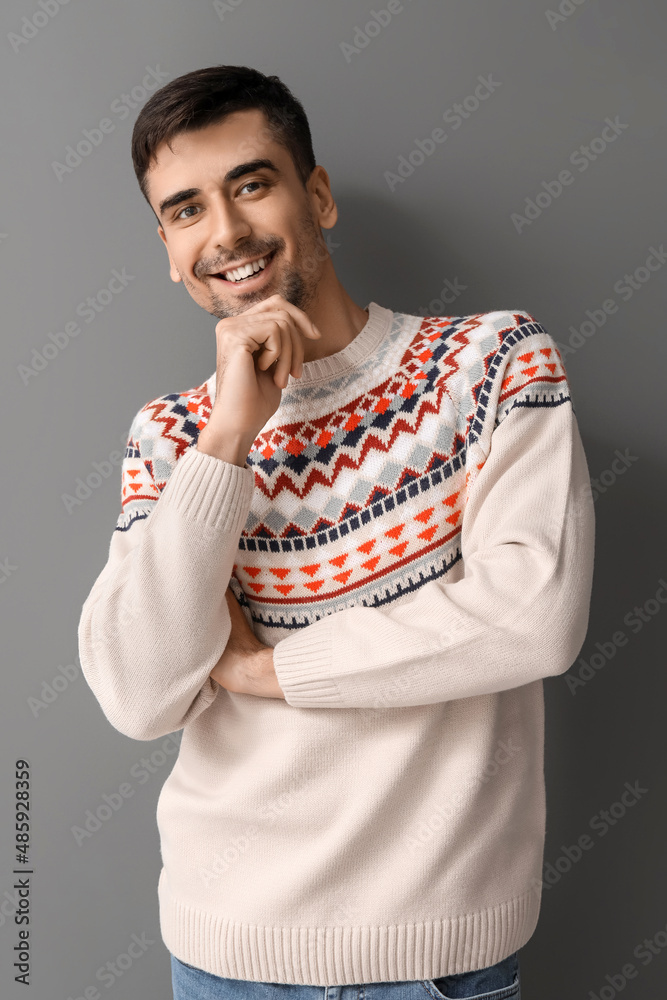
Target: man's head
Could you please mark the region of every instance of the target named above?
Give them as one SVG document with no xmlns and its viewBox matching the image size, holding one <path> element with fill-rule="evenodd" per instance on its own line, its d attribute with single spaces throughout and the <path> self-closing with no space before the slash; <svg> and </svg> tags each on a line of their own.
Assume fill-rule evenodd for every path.
<svg viewBox="0 0 667 1000">
<path fill-rule="evenodd" d="M 132 160 L 140 188 L 158 220 L 158 232 L 168 252 L 172 281 L 183 281 L 193 299 L 216 318 L 240 314 L 251 305 L 278 292 L 302 310 L 312 303 L 324 278 L 332 279 L 333 269 L 320 227 L 331 228 L 338 218 L 326 171 L 315 163 L 310 130 L 303 106 L 279 79 L 247 67 L 222 65 L 197 70 L 167 83 L 147 101 L 136 120 L 132 137 Z M 267 272 L 234 283 L 222 277 L 219 272 L 258 258 L 268 258 Z"/>
</svg>

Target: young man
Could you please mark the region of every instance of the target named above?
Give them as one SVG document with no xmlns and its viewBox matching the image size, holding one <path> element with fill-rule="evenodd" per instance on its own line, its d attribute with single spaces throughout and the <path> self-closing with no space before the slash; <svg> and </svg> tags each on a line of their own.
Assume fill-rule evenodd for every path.
<svg viewBox="0 0 667 1000">
<path fill-rule="evenodd" d="M 216 323 L 216 372 L 196 387 L 156 398 L 140 409 L 131 424 L 122 472 L 121 509 L 104 567 L 83 606 L 78 634 L 83 672 L 110 723 L 132 739 L 151 741 L 183 728 L 179 757 L 161 792 L 157 813 L 163 865 L 158 886 L 162 938 L 171 953 L 175 997 L 253 995 L 273 984 L 291 984 L 290 997 L 314 1000 L 313 986 L 361 987 L 379 997 L 520 997 L 518 952 L 537 927 L 545 828 L 543 679 L 564 673 L 575 660 L 586 635 L 593 569 L 594 519 L 587 465 L 563 361 L 551 336 L 523 309 L 426 319 L 370 303 L 361 310 L 338 281 L 321 232 L 338 219 L 327 172 L 315 163 L 305 109 L 279 80 L 245 67 L 215 66 L 181 76 L 152 95 L 135 122 L 131 153 L 140 187 L 156 216 L 172 274 Z"/>
</svg>

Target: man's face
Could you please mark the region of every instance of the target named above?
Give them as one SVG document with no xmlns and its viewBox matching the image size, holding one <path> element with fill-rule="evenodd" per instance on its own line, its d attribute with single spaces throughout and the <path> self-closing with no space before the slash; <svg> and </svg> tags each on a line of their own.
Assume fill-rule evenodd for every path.
<svg viewBox="0 0 667 1000">
<path fill-rule="evenodd" d="M 298 177 L 290 153 L 271 138 L 265 116 L 258 108 L 234 113 L 221 122 L 196 131 L 181 133 L 157 149 L 157 161 L 147 173 L 149 200 L 160 222 L 158 232 L 168 251 L 172 281 L 183 281 L 193 299 L 205 310 L 220 319 L 242 313 L 252 305 L 276 293 L 303 310 L 314 300 L 324 269 L 331 260 L 319 226 L 333 227 L 337 216 L 325 169 L 317 165 L 304 189 Z M 266 269 L 236 283 L 223 277 L 221 271 L 270 255 Z M 264 165 L 256 165 L 257 160 L 269 161 Z"/>
</svg>

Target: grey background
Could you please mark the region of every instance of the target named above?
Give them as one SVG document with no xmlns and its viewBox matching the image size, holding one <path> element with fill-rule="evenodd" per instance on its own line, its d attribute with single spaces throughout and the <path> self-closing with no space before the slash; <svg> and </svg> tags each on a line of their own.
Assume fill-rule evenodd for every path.
<svg viewBox="0 0 667 1000">
<path fill-rule="evenodd" d="M 589 633 L 580 656 L 586 661 L 620 629 L 630 638 L 572 695 L 564 675 L 546 682 L 548 819 L 545 861 L 554 864 L 586 832 L 595 846 L 544 890 L 538 929 L 520 953 L 524 1000 L 598 996 L 627 962 L 637 969 L 622 995 L 655 1000 L 667 980 L 667 947 L 644 965 L 633 949 L 667 928 L 664 726 L 666 610 L 651 601 L 667 573 L 664 521 L 665 265 L 624 302 L 613 286 L 667 239 L 664 190 L 666 113 L 665 10 L 659 3 L 585 0 L 552 27 L 542 3 L 412 0 L 348 62 L 341 50 L 385 3 L 242 0 L 220 18 L 212 3 L 68 1 L 36 31 L 24 26 L 40 9 L 36 0 L 5 0 L 2 11 L 2 185 L 0 197 L 3 344 L 2 429 L 3 510 L 0 534 L 2 649 L 0 944 L 2 997 L 53 1000 L 82 997 L 91 985 L 114 1000 L 171 998 L 169 956 L 160 939 L 156 891 L 160 859 L 154 806 L 175 757 L 157 754 L 152 774 L 142 784 L 136 765 L 163 745 L 129 740 L 109 726 L 77 666 L 76 628 L 82 604 L 105 560 L 120 504 L 119 465 L 69 513 L 62 499 L 124 443 L 133 414 L 154 396 L 195 386 L 215 370 L 215 321 L 169 280 L 165 251 L 131 169 L 129 142 L 138 107 L 123 120 L 109 108 L 156 66 L 170 78 L 215 63 L 246 64 L 280 76 L 305 104 L 317 159 L 329 172 L 340 215 L 329 245 L 340 280 L 362 309 L 371 300 L 408 313 L 466 314 L 504 308 L 530 310 L 561 346 L 606 299 L 615 299 L 618 311 L 564 358 L 592 477 L 607 483 L 596 502 L 597 554 Z M 32 764 L 32 986 L 14 983 L 14 761 L 23 756 Z M 76 316 L 76 305 L 107 286 L 113 268 L 134 276 L 125 288 L 49 362 L 25 384 L 19 370 Z M 567 167 L 576 180 L 519 234 L 510 218 Z M 501 85 L 456 131 L 442 122 L 443 112 L 473 92 L 479 75 L 491 74 Z M 392 192 L 384 177 L 439 125 L 449 137 Z M 52 165 L 106 116 L 115 129 L 59 182 Z M 94 834 L 78 845 L 72 831 L 126 780 L 136 791 Z M 639 782 L 648 792 L 601 838 L 588 824 L 618 799 L 626 782 Z M 568 161 L 574 151 L 600 134 L 608 117 L 629 125 L 583 173 Z M 154 942 L 119 978 L 100 981 L 95 972 L 126 951 L 133 933 Z M 467 287 L 452 305 L 432 306 L 447 278 Z M 646 623 L 634 633 L 623 618 L 649 601 Z M 615 451 L 627 451 L 630 465 L 614 473 Z M 10 33 L 35 36 L 12 48 Z"/>
</svg>

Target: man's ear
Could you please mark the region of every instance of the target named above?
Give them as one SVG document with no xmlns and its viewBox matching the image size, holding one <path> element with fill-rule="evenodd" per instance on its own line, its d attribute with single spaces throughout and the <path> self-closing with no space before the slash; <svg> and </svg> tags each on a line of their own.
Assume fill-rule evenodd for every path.
<svg viewBox="0 0 667 1000">
<path fill-rule="evenodd" d="M 161 225 L 159 225 L 157 231 L 164 244 L 168 254 L 170 267 L 170 276 L 172 281 L 176 282 L 180 282 L 182 279 L 173 261 L 167 245 L 166 236 Z"/>
<path fill-rule="evenodd" d="M 313 198 L 314 208 L 318 224 L 325 229 L 333 228 L 338 220 L 338 210 L 331 191 L 330 180 L 327 172 L 323 166 L 317 165 L 314 169 L 308 182 L 310 191 Z"/>
</svg>

